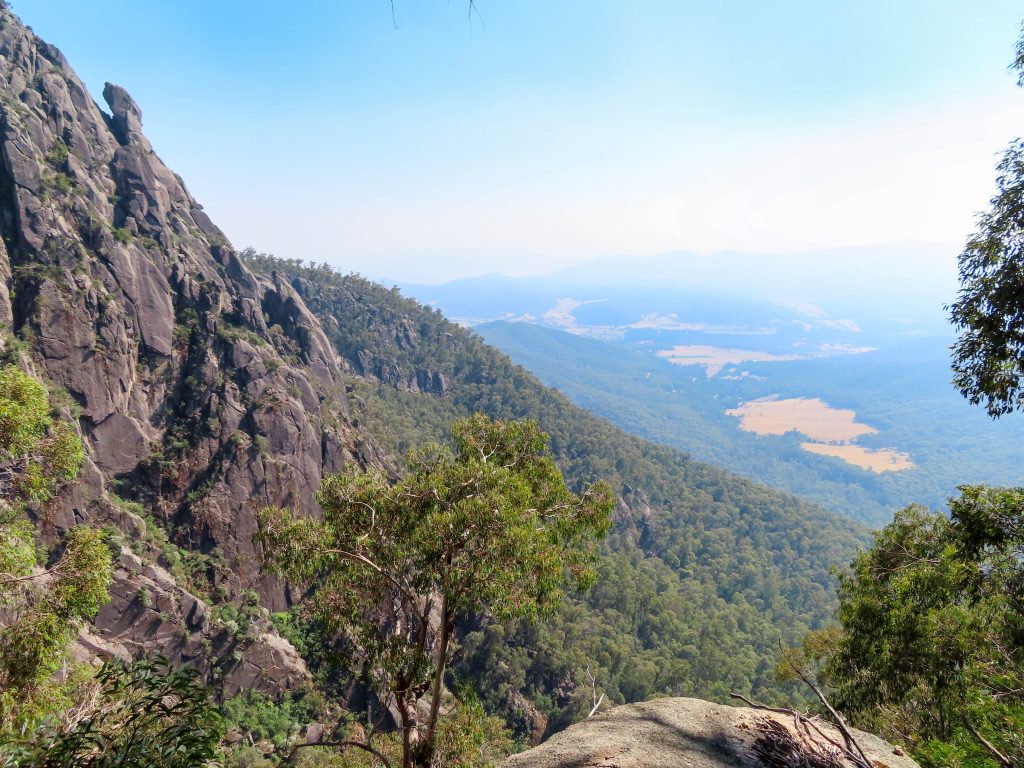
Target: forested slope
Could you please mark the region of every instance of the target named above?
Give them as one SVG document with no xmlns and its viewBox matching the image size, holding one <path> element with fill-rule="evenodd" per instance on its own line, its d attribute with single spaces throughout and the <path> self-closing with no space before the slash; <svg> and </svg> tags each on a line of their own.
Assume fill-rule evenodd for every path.
<svg viewBox="0 0 1024 768">
<path fill-rule="evenodd" d="M 613 701 L 638 700 L 657 693 L 693 694 L 722 700 L 733 689 L 770 698 L 774 690 L 774 656 L 780 639 L 787 641 L 830 619 L 835 605 L 829 566 L 847 562 L 854 548 L 864 540 L 864 529 L 812 505 L 693 460 L 680 452 L 633 437 L 582 410 L 474 334 L 445 320 L 440 314 L 370 281 L 249 252 L 247 263 L 257 271 L 283 273 L 319 320 L 338 354 L 360 375 L 352 381 L 351 406 L 378 440 L 399 454 L 429 439 L 444 439 L 451 420 L 479 410 L 497 418 L 535 418 L 551 436 L 553 451 L 567 477 L 575 483 L 604 477 L 622 497 L 615 530 L 606 546 L 597 586 L 587 595 L 563 607 L 556 621 L 542 626 L 487 627 L 466 637 L 458 674 L 474 681 L 484 699 L 496 707 L 518 708 L 522 729 L 551 730 L 565 724 L 582 705 L 587 665 Z M 534 703 L 524 705 L 520 692 Z"/>
</svg>

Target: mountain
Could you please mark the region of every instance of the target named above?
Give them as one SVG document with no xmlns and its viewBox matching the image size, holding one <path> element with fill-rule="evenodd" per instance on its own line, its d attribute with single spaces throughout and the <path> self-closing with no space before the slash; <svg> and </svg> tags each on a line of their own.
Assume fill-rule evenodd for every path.
<svg viewBox="0 0 1024 768">
<path fill-rule="evenodd" d="M 402 289 L 472 328 L 573 401 L 627 430 L 872 525 L 885 524 L 895 511 L 913 502 L 941 509 L 963 482 L 1013 486 L 1024 483 L 1024 426 L 1010 419 L 994 422 L 962 399 L 951 385 L 949 347 L 955 337 L 943 305 L 957 295 L 956 261 L 949 249 L 919 242 L 781 255 L 727 252 L 706 256 L 677 252 L 642 258 L 607 258 L 529 278 L 486 275 L 435 285 L 405 285 Z"/>
<path fill-rule="evenodd" d="M 261 691 L 275 697 L 307 686 L 318 670 L 316 648 L 307 663 L 274 626 L 289 627 L 286 612 L 301 596 L 261 569 L 261 554 L 252 541 L 257 510 L 272 504 L 318 514 L 314 493 L 325 473 L 374 467 L 395 475 L 405 449 L 445 436 L 451 419 L 479 410 L 503 418 L 534 417 L 550 435 L 557 460 L 573 484 L 605 477 L 620 497 L 614 532 L 603 550 L 596 589 L 568 601 L 550 623 L 500 625 L 483 616 L 471 617 L 454 676 L 477 687 L 484 704 L 514 721 L 524 737 L 539 738 L 578 716 L 583 668 L 599 674 L 612 701 L 632 701 L 659 693 L 694 692 L 723 699 L 732 688 L 778 697 L 773 671 L 777 646 L 831 620 L 835 602 L 830 565 L 847 562 L 867 531 L 822 509 L 623 432 L 571 403 L 482 340 L 434 311 L 363 279 L 252 253 L 240 256 L 142 134 L 142 111 L 122 87 L 106 84 L 107 114 L 96 105 L 59 50 L 38 38 L 5 7 L 0 9 L 0 307 L 4 361 L 22 364 L 51 385 L 63 417 L 78 424 L 88 454 L 79 482 L 49 507 L 33 511 L 45 544 L 55 544 L 71 526 L 107 527 L 118 557 L 110 601 L 77 643 L 80 656 L 165 654 L 173 663 L 189 663 L 224 697 Z M 350 684 L 343 702 L 360 707 L 360 689 Z"/>
<path fill-rule="evenodd" d="M 464 328 L 445 320 L 441 314 L 367 280 L 251 253 L 247 262 L 266 275 L 286 275 L 311 312 L 318 316 L 337 353 L 360 375 L 351 381 L 361 422 L 397 455 L 430 439 L 443 439 L 451 420 L 478 411 L 496 418 L 535 418 L 551 437 L 553 451 L 563 471 L 575 485 L 597 477 L 610 481 L 620 499 L 616 528 L 607 545 L 598 585 L 543 628 L 483 626 L 463 639 L 464 651 L 457 673 L 480 683 L 480 697 L 497 710 L 516 679 L 526 679 L 528 693 L 535 701 L 560 687 L 574 692 L 587 659 L 608 659 L 604 679 L 612 701 L 639 700 L 658 692 L 726 698 L 730 691 L 752 687 L 767 696 L 777 696 L 773 659 L 780 638 L 796 638 L 807 628 L 827 621 L 833 600 L 828 564 L 841 563 L 864 538 L 864 529 L 793 497 L 773 491 L 624 432 L 580 408 Z M 560 702 L 545 705 L 546 730 L 567 724 L 581 702 L 564 692 Z"/>
<path fill-rule="evenodd" d="M 274 503 L 315 509 L 314 493 L 324 472 L 384 461 L 348 416 L 341 362 L 313 317 L 285 281 L 255 277 L 178 178 L 162 163 L 141 131 L 141 109 L 122 88 L 108 83 L 103 92 L 111 114 L 101 112 L 58 49 L 34 36 L 5 7 L 0 13 L 0 152 L 4 161 L 0 177 L 0 311 L 6 357 L 28 363 L 64 397 L 66 417 L 76 418 L 87 447 L 86 465 L 73 492 L 39 515 L 40 527 L 52 542 L 67 527 L 84 523 L 116 529 L 120 543 L 119 565 L 109 601 L 82 642 L 88 651 L 138 654 L 158 651 L 174 659 L 190 660 L 221 681 L 226 694 L 240 689 L 277 691 L 307 675 L 302 660 L 282 639 L 269 633 L 244 646 L 215 617 L 212 605 L 253 588 L 268 607 L 287 605 L 286 587 L 262 575 L 251 539 L 258 507 Z"/>
<path fill-rule="evenodd" d="M 942 306 L 956 296 L 956 256 L 947 248 L 918 242 L 792 254 L 721 253 L 704 256 L 681 252 L 641 258 L 605 258 L 576 267 L 528 277 L 482 276 L 433 285 L 398 283 L 407 294 L 441 309 L 452 318 L 471 325 L 497 320 L 527 320 L 583 335 L 665 345 L 702 344 L 784 354 L 812 355 L 831 354 L 843 348 L 890 347 L 923 335 L 952 335 Z"/>
</svg>

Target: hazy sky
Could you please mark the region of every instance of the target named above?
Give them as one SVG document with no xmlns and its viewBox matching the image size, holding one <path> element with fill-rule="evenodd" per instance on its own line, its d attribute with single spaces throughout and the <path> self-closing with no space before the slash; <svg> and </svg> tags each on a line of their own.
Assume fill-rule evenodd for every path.
<svg viewBox="0 0 1024 768">
<path fill-rule="evenodd" d="M 97 98 L 106 79 L 124 85 L 140 104 L 148 138 L 237 246 L 321 261 L 376 277 L 431 281 L 486 272 L 532 273 L 612 254 L 642 255 L 677 249 L 782 251 L 906 240 L 946 242 L 954 254 L 991 194 L 995 153 L 1024 127 L 1024 94 L 1007 71 L 1024 9 L 1010 0 L 701 0 L 480 0 L 471 19 L 466 0 L 394 0 L 395 26 L 389 0 L 245 0 L 13 0 L 14 10 L 41 35 L 61 48 Z"/>
</svg>

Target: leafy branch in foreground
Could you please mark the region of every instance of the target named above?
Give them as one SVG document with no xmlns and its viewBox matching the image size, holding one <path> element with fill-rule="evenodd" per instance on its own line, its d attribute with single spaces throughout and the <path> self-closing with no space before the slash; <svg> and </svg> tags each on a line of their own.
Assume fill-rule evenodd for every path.
<svg viewBox="0 0 1024 768">
<path fill-rule="evenodd" d="M 348 635 L 359 649 L 361 666 L 401 731 L 404 768 L 429 765 L 436 750 L 445 672 L 455 652 L 455 631 L 458 618 L 485 611 L 499 619 L 540 616 L 555 609 L 566 585 L 582 590 L 592 582 L 596 540 L 608 531 L 613 501 L 610 489 L 602 483 L 571 493 L 550 454 L 547 438 L 533 421 L 493 421 L 479 414 L 453 425 L 454 453 L 435 444 L 412 456 L 410 474 L 393 485 L 380 471 L 326 478 L 318 496 L 323 518 L 298 517 L 278 508 L 263 512 L 259 537 L 272 564 L 289 577 L 311 585 L 314 610 L 327 625 Z M 422 699 L 429 703 L 425 713 L 416 704 Z"/>
<path fill-rule="evenodd" d="M 892 523 L 876 535 L 874 547 L 860 555 L 840 577 L 840 631 L 804 650 L 804 657 L 820 661 L 822 679 L 832 687 L 834 700 L 860 727 L 908 745 L 923 766 L 1014 766 L 1024 764 L 1024 490 L 963 486 L 960 497 L 950 500 L 950 517 L 912 506 L 898 513 Z"/>
<path fill-rule="evenodd" d="M 199 768 L 216 763 L 222 719 L 206 688 L 198 681 L 196 671 L 189 669 L 172 669 L 163 657 L 128 664 L 118 659 L 108 660 L 92 679 L 83 684 L 75 705 L 60 718 L 60 722 L 35 734 L 8 756 L 0 754 L 0 765 L 32 766 L 36 768 L 113 768 L 117 766 L 137 766 L 141 768 Z"/>
<path fill-rule="evenodd" d="M 59 710 L 64 705 L 64 692 L 53 674 L 66 658 L 67 646 L 84 622 L 91 620 L 108 597 L 107 589 L 113 574 L 106 533 L 82 526 L 70 529 L 60 543 L 58 559 L 46 568 L 37 558 L 36 529 L 25 513 L 27 504 L 45 502 L 66 482 L 76 476 L 84 456 L 82 444 L 70 423 L 53 419 L 49 397 L 43 384 L 14 365 L 0 367 L 0 606 L 3 610 L 3 627 L 0 631 L 0 741 L 13 732 L 30 728 L 48 713 Z"/>
</svg>

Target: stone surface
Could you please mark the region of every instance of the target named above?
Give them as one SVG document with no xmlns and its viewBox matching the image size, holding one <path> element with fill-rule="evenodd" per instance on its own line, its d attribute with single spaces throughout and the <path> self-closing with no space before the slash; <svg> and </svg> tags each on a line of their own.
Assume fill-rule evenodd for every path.
<svg viewBox="0 0 1024 768">
<path fill-rule="evenodd" d="M 23 362 L 68 394 L 68 417 L 75 411 L 88 456 L 79 480 L 49 512 L 43 531 L 54 540 L 70 525 L 114 525 L 132 546 L 122 557 L 108 603 L 79 642 L 78 654 L 160 654 L 196 665 L 228 693 L 244 688 L 277 691 L 299 684 L 307 672 L 294 650 L 265 621 L 263 637 L 239 643 L 213 616 L 209 603 L 177 582 L 169 566 L 192 551 L 204 572 L 192 581 L 236 604 L 244 590 L 255 588 L 266 608 L 287 608 L 287 592 L 278 580 L 264 576 L 254 540 L 257 510 L 268 505 L 290 506 L 317 514 L 315 492 L 325 471 L 383 461 L 370 438 L 348 420 L 343 364 L 296 290 L 285 280 L 254 276 L 178 177 L 165 166 L 142 133 L 142 109 L 123 88 L 108 82 L 102 92 L 111 114 L 99 109 L 60 51 L 37 37 L 0 3 L 0 341 L 6 347 L 15 334 L 30 343 Z M 144 540 L 147 525 L 110 493 L 115 487 L 118 496 L 136 502 L 171 539 L 165 543 Z"/>
<path fill-rule="evenodd" d="M 691 698 L 668 698 L 613 708 L 556 734 L 540 746 L 511 757 L 501 764 L 503 768 L 764 768 L 752 750 L 757 735 L 756 724 L 761 718 L 772 718 L 790 729 L 794 720 L 790 717 L 744 707 L 731 707 Z M 872 735 L 855 732 L 858 742 L 876 768 L 918 768 L 917 763 L 891 745 Z M 818 724 L 829 736 L 841 742 L 842 738 L 834 728 Z"/>
<path fill-rule="evenodd" d="M 136 103 L 124 88 L 108 82 L 104 85 L 103 96 L 111 110 L 113 117 L 112 129 L 115 135 L 122 144 L 128 144 L 133 137 L 141 133 L 141 111 Z"/>
</svg>

